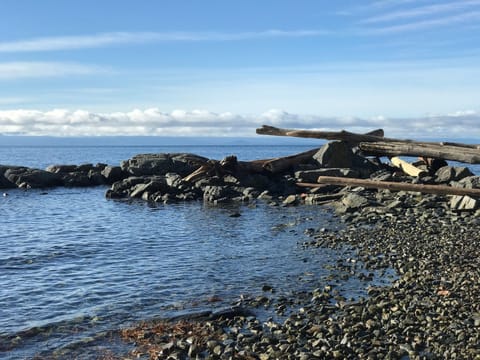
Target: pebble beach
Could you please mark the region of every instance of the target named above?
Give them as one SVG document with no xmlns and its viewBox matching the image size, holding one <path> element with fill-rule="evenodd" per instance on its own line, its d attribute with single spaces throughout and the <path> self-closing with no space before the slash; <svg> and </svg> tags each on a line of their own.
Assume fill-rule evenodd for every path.
<svg viewBox="0 0 480 360">
<path fill-rule="evenodd" d="M 340 230 L 317 229 L 310 234 L 310 240 L 304 243 L 304 247 L 352 247 L 357 256 L 339 261 L 332 271 L 332 284 L 288 299 L 275 297 L 274 293 L 255 299 L 242 299 L 235 305 L 253 312 L 245 313 L 234 307 L 222 316 L 208 316 L 203 319 L 183 319 L 169 322 L 157 321 L 122 330 L 121 337 L 135 346 L 128 356 L 155 359 L 352 359 L 480 359 L 480 265 L 478 255 L 478 228 L 480 220 L 474 212 L 456 212 L 448 209 L 446 197 L 430 195 L 421 197 L 417 194 L 400 194 L 404 196 L 403 206 L 384 213 L 365 208 L 355 213 L 341 216 L 347 227 Z M 334 276 L 368 276 L 368 271 L 393 268 L 399 276 L 389 286 L 369 287 L 367 298 L 347 299 L 335 292 Z M 261 321 L 254 316 L 256 308 L 268 308 L 274 314 L 290 314 L 282 321 Z M 363 192 L 364 196 L 377 197 L 376 192 Z"/>
</svg>

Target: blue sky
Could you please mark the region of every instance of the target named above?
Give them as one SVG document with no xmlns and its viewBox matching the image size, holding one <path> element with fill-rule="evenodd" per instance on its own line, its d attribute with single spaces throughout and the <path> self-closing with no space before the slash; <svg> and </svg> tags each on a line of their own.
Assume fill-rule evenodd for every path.
<svg viewBox="0 0 480 360">
<path fill-rule="evenodd" d="M 83 0 L 78 2 L 58 0 L 2 0 L 0 18 L 0 133 L 38 135 L 183 135 L 254 136 L 254 129 L 264 123 L 287 127 L 364 131 L 383 126 L 388 136 L 476 137 L 480 134 L 480 0 L 434 1 L 423 0 L 307 1 L 249 1 Z"/>
</svg>

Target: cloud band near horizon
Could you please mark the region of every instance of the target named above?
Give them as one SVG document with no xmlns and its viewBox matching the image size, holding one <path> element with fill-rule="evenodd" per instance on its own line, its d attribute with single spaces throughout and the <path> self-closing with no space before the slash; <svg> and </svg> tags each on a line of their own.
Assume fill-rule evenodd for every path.
<svg viewBox="0 0 480 360">
<path fill-rule="evenodd" d="M 127 112 L 98 113 L 81 110 L 54 109 L 47 111 L 21 109 L 0 111 L 0 134 L 7 135 L 64 136 L 122 136 L 126 135 L 137 136 L 219 136 L 224 137 L 255 136 L 255 129 L 264 124 L 280 127 L 303 129 L 316 129 L 338 131 L 343 129 L 358 132 L 365 132 L 382 127 L 388 137 L 401 137 L 406 138 L 425 137 L 453 139 L 458 138 L 470 138 L 480 136 L 480 112 L 471 110 L 441 115 L 431 115 L 418 118 L 389 118 L 381 116 L 367 119 L 356 117 L 330 117 L 315 115 L 292 114 L 285 111 L 273 109 L 258 115 L 241 115 L 228 112 L 218 113 L 205 110 L 175 110 L 171 112 L 163 112 L 156 108 L 142 110 L 137 109 Z"/>
</svg>

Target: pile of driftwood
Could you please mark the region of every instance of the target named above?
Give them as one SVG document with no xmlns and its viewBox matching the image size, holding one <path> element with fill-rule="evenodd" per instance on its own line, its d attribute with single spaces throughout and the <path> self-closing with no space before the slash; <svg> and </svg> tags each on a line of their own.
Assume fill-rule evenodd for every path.
<svg viewBox="0 0 480 360">
<path fill-rule="evenodd" d="M 420 157 L 427 166 L 438 168 L 447 164 L 444 160 L 449 160 L 472 164 L 480 164 L 480 145 L 474 145 L 446 142 L 423 142 L 386 138 L 382 129 L 375 130 L 365 134 L 360 134 L 349 132 L 343 130 L 338 132 L 285 129 L 265 125 L 255 131 L 258 135 L 286 136 L 332 140 L 340 140 L 359 150 L 364 156 L 389 157 L 392 165 L 397 167 L 407 174 L 416 177 L 421 177 L 427 172 L 399 158 L 399 156 Z M 251 173 L 262 173 L 279 174 L 300 164 L 311 158 L 320 148 L 316 148 L 299 154 L 271 159 L 248 161 L 238 161 L 235 156 L 228 157 L 221 161 L 210 160 L 194 172 L 183 179 L 187 181 L 196 181 L 202 178 L 229 174 L 240 176 Z M 324 185 L 361 186 L 367 188 L 387 189 L 401 191 L 409 191 L 438 194 L 465 195 L 480 197 L 480 189 L 456 188 L 451 186 L 407 183 L 354 178 L 345 178 L 326 176 L 320 176 L 316 183 L 296 183 L 302 187 L 320 187 Z"/>
</svg>

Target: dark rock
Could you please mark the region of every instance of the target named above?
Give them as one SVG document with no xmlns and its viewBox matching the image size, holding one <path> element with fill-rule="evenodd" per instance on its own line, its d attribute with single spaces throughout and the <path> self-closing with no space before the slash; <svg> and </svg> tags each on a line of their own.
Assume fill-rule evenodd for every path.
<svg viewBox="0 0 480 360">
<path fill-rule="evenodd" d="M 354 153 L 352 160 L 352 169 L 358 172 L 358 177 L 364 178 L 368 178 L 374 173 L 382 169 L 383 165 L 379 162 L 374 159 L 370 159 L 359 155 Z"/>
<path fill-rule="evenodd" d="M 372 180 L 381 181 L 391 181 L 393 177 L 393 175 L 390 171 L 386 170 L 380 170 L 370 175 L 370 177 Z"/>
<path fill-rule="evenodd" d="M 445 166 L 437 170 L 435 174 L 435 179 L 437 183 L 448 183 L 452 181 L 458 181 L 462 179 L 473 175 L 469 169 L 465 167 L 459 167 Z"/>
<path fill-rule="evenodd" d="M 82 164 L 77 166 L 77 170 L 75 171 L 85 172 L 89 172 L 90 170 L 94 170 L 95 168 L 93 164 L 87 163 L 89 164 Z"/>
<path fill-rule="evenodd" d="M 62 181 L 64 186 L 71 187 L 86 187 L 94 185 L 88 175 L 82 172 L 77 172 L 63 173 L 59 172 L 62 176 L 61 175 Z"/>
<path fill-rule="evenodd" d="M 46 171 L 54 173 L 69 173 L 73 172 L 78 171 L 78 169 L 77 165 L 51 165 L 46 168 Z"/>
<path fill-rule="evenodd" d="M 107 166 L 101 171 L 101 175 L 104 177 L 107 184 L 112 184 L 117 181 L 124 179 L 127 175 L 121 168 L 120 166 Z"/>
<path fill-rule="evenodd" d="M 207 162 L 208 159 L 197 155 L 184 153 L 173 154 L 163 153 L 158 154 L 139 154 L 121 164 L 121 169 L 136 176 L 153 175 L 164 175 L 170 172 L 185 176 L 191 173 Z"/>
<path fill-rule="evenodd" d="M 152 177 L 148 183 L 139 183 L 133 186 L 130 190 L 130 197 L 141 197 L 144 192 L 155 193 L 159 192 L 163 194 L 168 193 L 170 189 L 166 181 L 165 177 L 157 176 Z"/>
<path fill-rule="evenodd" d="M 480 176 L 469 176 L 464 178 L 459 181 L 453 181 L 451 182 L 451 186 L 470 189 L 480 188 Z"/>
<path fill-rule="evenodd" d="M 17 187 L 16 184 L 7 179 L 4 175 L 4 174 L 7 170 L 13 168 L 17 168 L 13 166 L 8 166 L 0 165 L 0 188 L 4 188 L 5 189 L 9 188 L 13 188 Z"/>
<path fill-rule="evenodd" d="M 205 188 L 203 197 L 205 201 L 210 202 L 222 202 L 232 200 L 232 198 L 243 195 L 236 191 L 230 186 L 223 185 L 225 186 L 208 186 Z"/>
<path fill-rule="evenodd" d="M 357 171 L 345 168 L 324 168 L 320 169 L 303 171 L 299 171 L 295 172 L 295 177 L 301 182 L 317 182 L 318 177 L 321 176 L 348 177 L 353 178 L 358 177 L 358 173 Z"/>
<path fill-rule="evenodd" d="M 62 185 L 63 183 L 60 175 L 49 172 L 44 170 L 21 167 L 16 168 L 11 168 L 5 171 L 4 175 L 10 182 L 15 183 L 18 187 L 27 188 L 38 188 L 53 187 Z"/>
<path fill-rule="evenodd" d="M 346 143 L 342 141 L 333 141 L 324 145 L 313 157 L 319 164 L 320 166 L 328 168 L 352 168 L 354 154 L 350 146 Z"/>
<path fill-rule="evenodd" d="M 251 174 L 244 176 L 241 178 L 241 182 L 243 186 L 247 187 L 251 187 L 261 191 L 268 189 L 271 187 L 271 180 L 268 176 L 261 174 Z"/>
<path fill-rule="evenodd" d="M 111 187 L 107 192 L 106 196 L 109 198 L 119 198 L 126 197 L 134 186 L 138 184 L 144 184 L 149 182 L 149 178 L 143 177 L 129 177 L 123 180 L 113 183 Z"/>
</svg>

